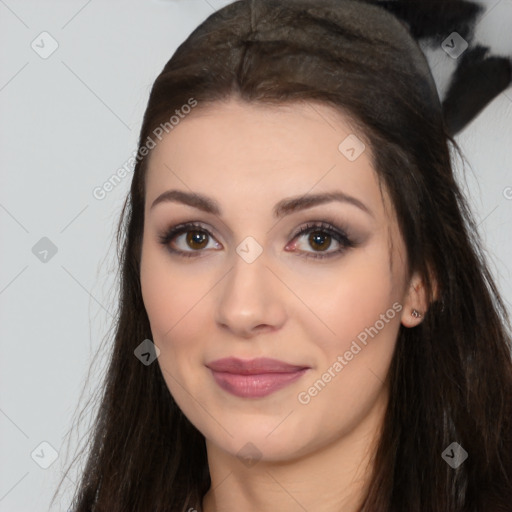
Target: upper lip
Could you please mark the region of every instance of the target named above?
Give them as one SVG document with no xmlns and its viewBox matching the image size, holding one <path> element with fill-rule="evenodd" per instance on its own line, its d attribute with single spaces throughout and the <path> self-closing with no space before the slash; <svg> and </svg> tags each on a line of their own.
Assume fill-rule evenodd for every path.
<svg viewBox="0 0 512 512">
<path fill-rule="evenodd" d="M 292 373 L 310 367 L 302 365 L 294 365 L 276 359 L 266 358 L 257 358 L 249 360 L 244 360 L 232 357 L 229 357 L 216 360 L 205 365 L 214 371 L 248 375 L 266 373 Z"/>
</svg>

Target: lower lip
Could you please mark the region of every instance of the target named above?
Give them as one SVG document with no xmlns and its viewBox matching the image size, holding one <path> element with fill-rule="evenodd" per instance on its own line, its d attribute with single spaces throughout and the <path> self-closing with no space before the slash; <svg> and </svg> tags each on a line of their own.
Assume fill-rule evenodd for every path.
<svg viewBox="0 0 512 512">
<path fill-rule="evenodd" d="M 272 393 L 289 385 L 301 377 L 308 370 L 307 368 L 295 372 L 287 373 L 268 373 L 248 375 L 236 374 L 224 372 L 211 371 L 216 383 L 223 389 L 238 397 L 249 398 L 257 398 L 264 397 Z"/>
</svg>

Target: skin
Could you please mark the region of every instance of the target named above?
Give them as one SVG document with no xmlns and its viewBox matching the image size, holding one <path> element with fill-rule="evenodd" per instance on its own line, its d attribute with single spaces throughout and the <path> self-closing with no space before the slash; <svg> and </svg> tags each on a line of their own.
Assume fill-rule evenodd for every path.
<svg viewBox="0 0 512 512">
<path fill-rule="evenodd" d="M 423 321 L 411 315 L 413 307 L 424 314 L 426 307 L 423 283 L 415 273 L 408 281 L 406 252 L 388 195 L 380 190 L 368 146 L 356 160 L 350 162 L 337 148 L 347 135 L 355 132 L 346 117 L 326 105 L 309 103 L 267 107 L 233 98 L 200 110 L 200 105 L 156 145 L 151 154 L 147 180 L 141 271 L 142 292 L 156 346 L 161 350 L 157 360 L 171 394 L 191 423 L 205 436 L 212 484 L 202 503 L 204 512 L 233 511 L 356 511 L 365 491 L 376 442 L 389 396 L 386 379 L 401 322 L 408 329 Z M 297 381 L 265 398 L 238 398 L 218 387 L 205 363 L 228 356 L 248 359 L 265 356 L 312 368 Z M 307 404 L 299 402 L 298 394 L 307 390 L 347 351 L 360 332 L 373 325 L 396 303 L 403 307 L 362 348 Z M 279 220 L 272 217 L 272 207 L 283 198 L 339 190 L 364 202 L 374 215 L 348 203 L 330 202 L 293 212 Z M 304 258 L 301 254 L 334 253 L 341 245 L 332 237 L 315 244 L 307 233 L 293 239 L 296 230 L 310 221 L 325 221 L 344 229 L 359 245 L 326 259 Z M 176 235 L 170 246 L 201 255 L 187 259 L 171 253 L 158 239 L 168 228 L 187 221 L 202 222 L 213 236 L 187 243 L 186 234 Z M 154 199 L 168 189 L 200 193 L 217 200 L 222 213 L 218 216 L 178 202 L 163 202 L 151 208 Z M 263 252 L 250 264 L 235 251 L 247 236 L 254 237 Z M 246 465 L 238 455 L 243 446 L 253 461 Z"/>
</svg>

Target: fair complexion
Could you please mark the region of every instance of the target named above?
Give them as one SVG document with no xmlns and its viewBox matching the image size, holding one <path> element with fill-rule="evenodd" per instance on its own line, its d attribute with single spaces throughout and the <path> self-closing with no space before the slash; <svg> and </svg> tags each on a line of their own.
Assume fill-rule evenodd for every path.
<svg viewBox="0 0 512 512">
<path fill-rule="evenodd" d="M 155 345 L 161 350 L 157 360 L 172 396 L 191 423 L 205 436 L 212 485 L 203 501 L 203 512 L 268 511 L 356 512 L 366 490 L 376 443 L 389 397 L 386 380 L 400 324 L 411 329 L 423 319 L 411 316 L 412 307 L 423 313 L 427 310 L 421 281 L 415 274 L 408 281 L 406 252 L 388 196 L 380 190 L 368 148 L 352 162 L 337 147 L 353 130 L 348 119 L 328 106 L 316 103 L 272 107 L 231 99 L 200 110 L 200 105 L 158 143 L 151 153 L 146 183 L 146 197 L 140 283 Z M 262 398 L 240 398 L 219 387 L 205 363 L 231 356 L 246 359 L 269 357 L 310 368 L 290 385 Z M 274 218 L 273 207 L 288 197 L 301 198 L 336 191 L 358 200 L 322 202 Z M 217 203 L 219 212 L 211 213 L 177 201 L 161 201 L 152 208 L 154 200 L 168 190 L 200 194 Z M 302 226 L 320 221 L 344 232 L 355 245 L 351 248 L 321 227 L 299 236 L 293 236 Z M 351 345 L 367 327 L 384 326 L 348 360 Z M 160 240 L 170 228 L 187 221 L 201 224 L 174 236 L 166 245 Z M 318 393 L 307 391 L 321 378 L 326 385 Z M 255 255 L 258 247 L 263 251 L 250 263 L 240 255 Z M 339 356 L 343 357 L 342 371 L 332 371 Z M 251 237 L 258 245 L 245 245 L 245 238 Z M 241 456 L 242 452 L 254 460 L 249 465 Z M 187 258 L 169 249 L 193 255 Z M 330 367 L 331 380 L 324 376 Z M 236 252 L 239 246 L 249 252 Z"/>
</svg>

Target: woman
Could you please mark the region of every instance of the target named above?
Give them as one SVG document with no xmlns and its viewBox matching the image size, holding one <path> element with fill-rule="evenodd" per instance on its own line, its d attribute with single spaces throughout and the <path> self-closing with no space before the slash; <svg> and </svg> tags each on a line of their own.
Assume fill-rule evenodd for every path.
<svg viewBox="0 0 512 512">
<path fill-rule="evenodd" d="M 511 424 L 512 368 L 509 318 L 483 257 L 469 208 L 453 177 L 449 148 L 459 149 L 447 130 L 436 89 L 423 54 L 404 26 L 379 6 L 353 1 L 239 1 L 223 8 L 204 21 L 177 50 L 154 83 L 142 125 L 134 177 L 119 226 L 122 265 L 119 315 L 111 358 L 87 462 L 73 507 L 77 511 L 158 511 L 291 510 L 362 512 L 420 511 L 455 512 L 512 510 Z"/>
</svg>

